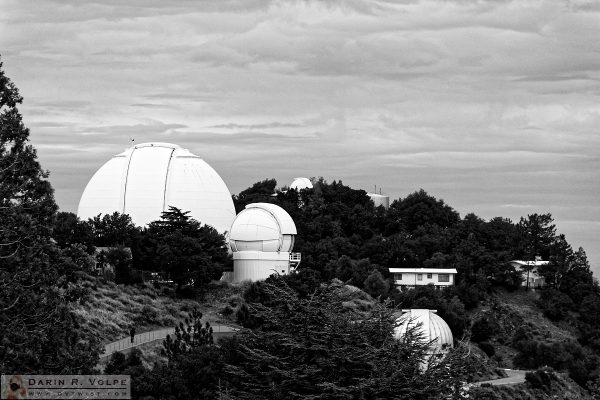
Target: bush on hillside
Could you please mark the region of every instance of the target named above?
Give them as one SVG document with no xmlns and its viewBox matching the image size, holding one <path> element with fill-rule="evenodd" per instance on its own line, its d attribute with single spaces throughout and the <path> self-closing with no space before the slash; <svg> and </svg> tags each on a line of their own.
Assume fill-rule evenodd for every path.
<svg viewBox="0 0 600 400">
<path fill-rule="evenodd" d="M 527 372 L 525 376 L 525 380 L 529 386 L 536 389 L 540 389 L 546 392 L 550 391 L 552 386 L 552 382 L 557 380 L 556 374 L 554 372 L 551 368 L 541 368 L 531 372 Z"/>
<path fill-rule="evenodd" d="M 488 357 L 491 357 L 495 355 L 495 349 L 493 345 L 490 343 L 485 341 L 483 342 L 478 343 L 478 345 L 482 351 L 484 351 Z"/>
<path fill-rule="evenodd" d="M 364 290 L 374 298 L 382 297 L 382 298 L 386 296 L 389 290 L 390 286 L 389 282 L 383 278 L 382 274 L 378 270 L 373 270 L 366 279 L 363 284 Z"/>
<path fill-rule="evenodd" d="M 495 334 L 498 329 L 498 325 L 492 316 L 483 316 L 475 320 L 471 328 L 471 340 L 475 342 L 482 342 L 487 340 Z"/>
<path fill-rule="evenodd" d="M 539 305 L 543 311 L 545 316 L 554 321 L 559 321 L 565 318 L 570 310 L 574 309 L 574 304 L 570 297 L 560 291 L 553 289 L 548 289 L 541 291 Z"/>
</svg>

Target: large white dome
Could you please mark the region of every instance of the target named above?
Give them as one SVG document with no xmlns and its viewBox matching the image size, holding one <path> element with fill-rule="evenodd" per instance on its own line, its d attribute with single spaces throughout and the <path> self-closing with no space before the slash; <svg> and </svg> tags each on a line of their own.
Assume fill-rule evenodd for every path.
<svg viewBox="0 0 600 400">
<path fill-rule="evenodd" d="M 78 209 L 78 216 L 83 219 L 91 218 L 99 214 L 108 214 L 116 211 L 130 216 L 136 225 L 143 226 L 159 218 L 162 212 L 173 206 L 185 211 L 190 211 L 190 216 L 204 224 L 211 225 L 222 233 L 228 230 L 235 217 L 235 211 L 230 192 L 224 182 L 214 169 L 199 157 L 176 145 L 165 143 L 145 143 L 136 145 L 113 157 L 96 172 L 87 185 L 82 195 Z"/>
<path fill-rule="evenodd" d="M 396 339 L 402 338 L 409 329 L 417 329 L 422 336 L 422 340 L 426 343 L 432 341 L 431 346 L 432 353 L 439 353 L 453 346 L 453 336 L 449 327 L 445 321 L 432 310 L 424 309 L 403 310 L 404 313 L 397 319 L 398 325 L 395 329 L 394 335 Z"/>
<path fill-rule="evenodd" d="M 246 251 L 279 252 L 288 252 L 292 250 L 295 236 L 297 232 L 294 222 L 288 213 L 282 208 L 276 205 L 267 203 L 254 203 L 246 206 L 246 208 L 239 213 L 232 224 L 229 235 L 229 243 L 233 252 Z"/>
</svg>

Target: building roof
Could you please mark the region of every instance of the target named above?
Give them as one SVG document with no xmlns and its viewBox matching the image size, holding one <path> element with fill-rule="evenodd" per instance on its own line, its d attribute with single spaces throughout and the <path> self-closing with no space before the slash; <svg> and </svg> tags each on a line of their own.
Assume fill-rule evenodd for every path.
<svg viewBox="0 0 600 400">
<path fill-rule="evenodd" d="M 389 273 L 439 273 L 456 274 L 458 270 L 454 269 L 434 268 L 389 268 Z"/>
<path fill-rule="evenodd" d="M 116 211 L 130 216 L 136 225 L 142 226 L 160 218 L 162 212 L 173 206 L 185 211 L 190 211 L 190 216 L 204 224 L 211 225 L 222 233 L 229 229 L 235 216 L 235 211 L 229 190 L 224 182 L 215 170 L 202 159 L 177 145 L 166 143 L 156 142 L 138 144 L 114 156 L 101 167 L 90 180 L 83 193 L 78 208 L 78 216 L 83 219 L 91 218 L 99 214 L 108 214 Z"/>
<path fill-rule="evenodd" d="M 522 266 L 526 266 L 524 265 L 531 266 L 538 266 L 545 265 L 549 264 L 549 261 L 538 260 L 532 261 L 515 260 L 511 260 L 510 263 L 513 263 Z"/>
<path fill-rule="evenodd" d="M 368 196 L 373 199 L 376 198 L 389 198 L 389 196 L 375 193 L 372 193 L 368 192 L 367 195 Z"/>
<path fill-rule="evenodd" d="M 422 341 L 426 343 L 431 342 L 432 350 L 436 352 L 441 351 L 444 346 L 452 347 L 453 343 L 453 337 L 452 332 L 447 323 L 441 317 L 437 315 L 435 310 L 423 309 L 402 310 L 404 312 L 397 320 L 398 325 L 394 331 L 394 335 L 397 340 L 405 336 L 407 331 L 414 328 L 417 333 L 421 334 Z"/>
</svg>

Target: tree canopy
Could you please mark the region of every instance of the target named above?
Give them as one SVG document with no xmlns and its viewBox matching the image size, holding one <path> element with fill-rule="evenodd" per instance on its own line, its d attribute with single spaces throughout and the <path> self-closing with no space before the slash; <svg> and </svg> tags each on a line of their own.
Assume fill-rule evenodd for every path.
<svg viewBox="0 0 600 400">
<path fill-rule="evenodd" d="M 168 211 L 163 212 L 160 219 L 151 223 L 140 234 L 140 238 L 134 249 L 134 260 L 137 267 L 141 269 L 166 272 L 179 286 L 190 285 L 201 288 L 213 279 L 219 279 L 222 273 L 226 268 L 230 268 L 231 261 L 228 255 L 225 238 L 212 227 L 207 225 L 203 225 L 189 216 L 189 212 L 185 212 L 175 207 L 170 207 Z"/>
<path fill-rule="evenodd" d="M 29 131 L 24 125 L 17 105 L 23 101 L 16 87 L 4 73 L 0 61 L 0 323 L 3 327 L 0 343 L 0 370 L 5 372 L 32 373 L 51 373 L 89 371 L 93 368 L 98 352 L 92 338 L 83 338 L 76 328 L 76 319 L 68 307 L 77 284 L 74 273 L 77 264 L 68 253 L 60 250 L 51 238 L 57 210 L 47 172 L 43 170 L 38 162 L 35 149 L 28 143 Z"/>
</svg>

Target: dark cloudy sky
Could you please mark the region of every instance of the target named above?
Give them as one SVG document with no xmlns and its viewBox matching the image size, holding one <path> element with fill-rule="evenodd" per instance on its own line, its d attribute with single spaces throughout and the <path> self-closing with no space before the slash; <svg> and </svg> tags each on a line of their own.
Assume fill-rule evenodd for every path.
<svg viewBox="0 0 600 400">
<path fill-rule="evenodd" d="M 219 172 L 234 194 L 263 178 L 275 177 L 282 186 L 298 176 L 319 176 L 369 190 L 375 185 L 395 199 L 421 188 L 451 204 L 462 216 L 471 211 L 485 218 L 505 216 L 515 220 L 529 213 L 552 212 L 559 229 L 574 247 L 583 246 L 594 266 L 600 264 L 600 134 L 600 3 L 596 1 L 399 1 L 115 0 L 0 0 L 0 51 L 6 72 L 15 82 L 26 99 L 21 109 L 44 167 L 50 170 L 57 200 L 64 210 L 75 211 L 86 181 L 110 156 L 123 150 L 129 142 L 164 141 L 180 144 L 201 156 Z"/>
</svg>

